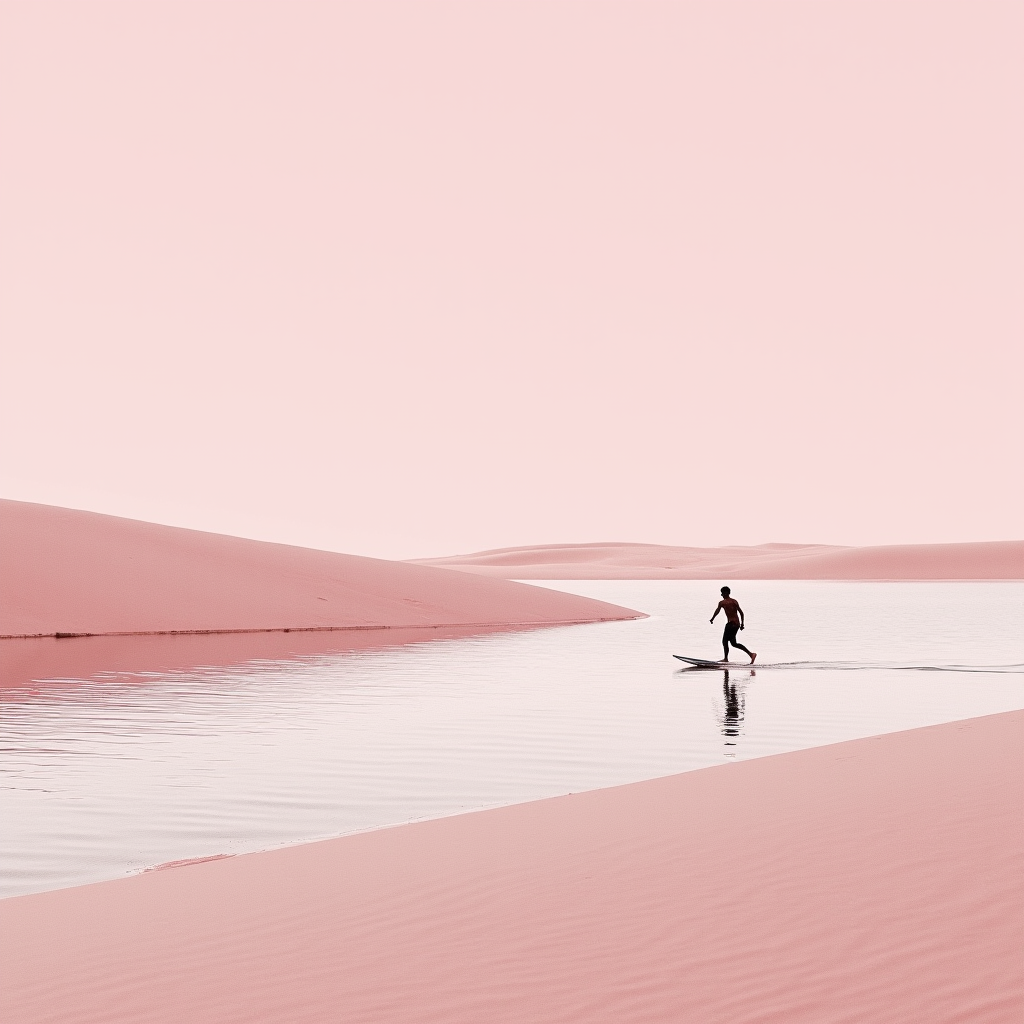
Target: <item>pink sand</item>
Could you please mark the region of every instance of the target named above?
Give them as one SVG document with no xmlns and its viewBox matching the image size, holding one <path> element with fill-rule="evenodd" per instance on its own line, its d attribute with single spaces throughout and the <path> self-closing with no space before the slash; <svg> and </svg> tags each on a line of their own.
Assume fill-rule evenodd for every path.
<svg viewBox="0 0 1024 1024">
<path fill-rule="evenodd" d="M 0 1016 L 20 1024 L 43 1022 L 272 1022 L 375 1021 L 390 1022 L 700 1022 L 1018 1024 L 1024 1015 L 1024 711 L 711 768 L 663 779 L 4 901 L 0 905 L 0 957 L 5 973 Z"/>
<path fill-rule="evenodd" d="M 304 629 L 444 626 L 515 626 L 637 617 L 641 614 L 603 603 L 560 593 L 428 567 L 241 539 L 49 506 L 0 500 L 0 637 L 53 635 L 59 632 L 97 634 L 221 630 Z"/>
<path fill-rule="evenodd" d="M 702 548 L 620 543 L 543 546 L 499 549 L 472 554 L 415 560 L 415 564 L 441 566 L 496 577 L 514 579 L 807 579 L 838 580 L 911 580 L 1024 579 L 1024 541 L 848 547 L 823 545 L 772 544 L 750 547 Z"/>
</svg>

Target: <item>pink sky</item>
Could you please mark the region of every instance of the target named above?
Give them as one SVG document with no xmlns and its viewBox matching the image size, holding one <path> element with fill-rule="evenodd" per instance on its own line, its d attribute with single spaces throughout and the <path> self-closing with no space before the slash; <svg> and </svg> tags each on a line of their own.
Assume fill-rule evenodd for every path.
<svg viewBox="0 0 1024 1024">
<path fill-rule="evenodd" d="M 895 543 L 1019 538 L 1024 514 L 1021 383 L 1024 378 L 1024 6 L 1017 2 L 806 0 L 562 2 L 44 2 L 0 6 L 0 121 L 4 150 L 0 219 L 1 495 L 382 557 L 426 556 L 515 544 L 625 540 L 689 545 L 768 542 Z"/>
</svg>

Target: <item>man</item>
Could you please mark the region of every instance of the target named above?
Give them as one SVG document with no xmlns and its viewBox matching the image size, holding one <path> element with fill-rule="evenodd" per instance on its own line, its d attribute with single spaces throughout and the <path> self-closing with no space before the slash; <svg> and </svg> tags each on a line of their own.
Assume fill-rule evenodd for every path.
<svg viewBox="0 0 1024 1024">
<path fill-rule="evenodd" d="M 753 664 L 756 658 L 756 652 L 752 652 L 743 645 L 736 641 L 737 632 L 744 629 L 744 613 L 738 602 L 730 597 L 731 589 L 725 585 L 721 590 L 722 597 L 710 621 L 713 624 L 719 612 L 724 612 L 727 619 L 723 635 L 723 662 L 729 662 L 729 644 L 745 652 L 750 658 L 750 663 Z"/>
</svg>

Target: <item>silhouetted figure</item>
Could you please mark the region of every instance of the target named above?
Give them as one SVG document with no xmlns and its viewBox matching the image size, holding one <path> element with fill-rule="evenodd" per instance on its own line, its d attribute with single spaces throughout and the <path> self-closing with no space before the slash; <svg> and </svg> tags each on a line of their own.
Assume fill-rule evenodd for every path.
<svg viewBox="0 0 1024 1024">
<path fill-rule="evenodd" d="M 721 590 L 722 597 L 710 621 L 713 624 L 719 612 L 725 612 L 727 620 L 722 638 L 723 650 L 723 662 L 729 662 L 729 645 L 744 651 L 750 658 L 751 665 L 756 660 L 756 652 L 752 652 L 743 645 L 736 641 L 737 632 L 745 628 L 743 611 L 738 602 L 730 597 L 731 589 L 725 585 Z"/>
</svg>

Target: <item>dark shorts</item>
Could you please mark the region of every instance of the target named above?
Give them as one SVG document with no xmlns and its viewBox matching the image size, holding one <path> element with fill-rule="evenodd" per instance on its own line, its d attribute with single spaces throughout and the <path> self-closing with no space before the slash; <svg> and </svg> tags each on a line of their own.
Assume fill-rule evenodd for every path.
<svg viewBox="0 0 1024 1024">
<path fill-rule="evenodd" d="M 723 635 L 723 644 L 728 643 L 735 643 L 739 628 L 740 623 L 726 623 Z"/>
</svg>

